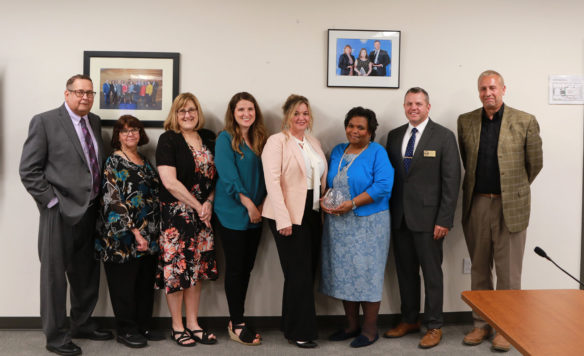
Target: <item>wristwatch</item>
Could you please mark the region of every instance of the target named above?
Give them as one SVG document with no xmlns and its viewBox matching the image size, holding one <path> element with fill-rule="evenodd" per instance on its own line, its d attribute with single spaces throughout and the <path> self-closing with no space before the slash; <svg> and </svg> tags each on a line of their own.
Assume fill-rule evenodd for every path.
<svg viewBox="0 0 584 356">
<path fill-rule="evenodd" d="M 357 207 L 354 200 L 351 200 L 352 206 L 352 210 L 355 210 Z"/>
</svg>

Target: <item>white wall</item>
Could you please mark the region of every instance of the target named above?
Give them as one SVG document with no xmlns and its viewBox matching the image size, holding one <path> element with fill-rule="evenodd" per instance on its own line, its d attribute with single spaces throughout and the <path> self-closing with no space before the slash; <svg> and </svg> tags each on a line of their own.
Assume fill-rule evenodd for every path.
<svg viewBox="0 0 584 356">
<path fill-rule="evenodd" d="M 431 93 L 432 119 L 456 131 L 456 116 L 480 106 L 476 89 L 476 77 L 483 69 L 496 69 L 504 75 L 507 86 L 506 104 L 535 114 L 539 121 L 544 144 L 544 168 L 532 186 L 532 218 L 528 233 L 523 279 L 524 289 L 577 288 L 576 284 L 530 251 L 539 244 L 569 272 L 579 275 L 583 145 L 582 106 L 548 106 L 547 81 L 550 74 L 583 74 L 584 42 L 581 17 L 584 7 L 581 0 L 533 1 L 524 0 L 483 2 L 467 0 L 435 1 L 294 1 L 115 1 L 60 1 L 3 2 L 0 19 L 0 243 L 3 252 L 0 261 L 0 316 L 39 316 L 39 264 L 37 254 L 38 211 L 19 181 L 18 164 L 29 121 L 34 114 L 59 106 L 63 100 L 64 82 L 71 75 L 82 71 L 83 50 L 181 52 L 180 90 L 194 92 L 201 101 L 210 129 L 219 130 L 229 97 L 244 89 L 256 95 L 272 133 L 280 126 L 281 105 L 289 93 L 300 93 L 311 99 L 315 117 L 314 132 L 329 152 L 336 143 L 344 140 L 343 116 L 352 106 L 361 105 L 373 109 L 380 119 L 377 142 L 384 142 L 388 131 L 405 122 L 401 101 L 408 87 L 421 86 Z M 326 88 L 326 30 L 331 29 L 402 30 L 400 89 Z M 251 283 L 246 313 L 259 316 L 280 315 L 282 277 L 273 238 L 265 231 Z M 462 260 L 467 254 L 458 211 L 454 228 L 444 244 L 445 312 L 470 310 L 460 299 L 460 292 L 471 288 L 469 275 L 462 275 Z M 201 314 L 205 316 L 228 315 L 221 279 L 204 287 Z M 388 265 L 381 313 L 399 313 L 399 300 L 393 258 Z M 317 301 L 319 314 L 342 314 L 340 303 L 319 295 Z M 103 278 L 101 297 L 95 315 L 112 315 Z M 155 315 L 168 316 L 164 299 L 160 296 Z M 155 143 L 162 130 L 151 129 L 148 133 Z M 150 143 L 145 152 L 152 154 L 155 145 Z"/>
</svg>

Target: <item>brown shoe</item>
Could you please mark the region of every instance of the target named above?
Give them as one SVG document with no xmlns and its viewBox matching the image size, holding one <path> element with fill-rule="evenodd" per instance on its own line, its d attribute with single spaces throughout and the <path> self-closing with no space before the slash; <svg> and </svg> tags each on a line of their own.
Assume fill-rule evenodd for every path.
<svg viewBox="0 0 584 356">
<path fill-rule="evenodd" d="M 485 326 L 487 327 L 478 328 L 480 327 L 474 327 L 471 332 L 470 332 L 464 337 L 463 342 L 464 344 L 472 346 L 477 345 L 483 342 L 483 340 L 488 338 L 491 334 L 491 330 L 490 326 Z"/>
<path fill-rule="evenodd" d="M 492 341 L 492 348 L 497 351 L 506 352 L 510 350 L 511 346 L 510 344 L 504 336 L 497 332 Z"/>
<path fill-rule="evenodd" d="M 411 323 L 408 323 L 400 322 L 396 327 L 385 332 L 383 336 L 386 338 L 396 338 L 401 337 L 409 333 L 418 332 L 420 329 L 420 322 L 409 324 Z"/>
<path fill-rule="evenodd" d="M 422 338 L 419 344 L 420 347 L 425 349 L 434 347 L 440 343 L 442 335 L 442 330 L 440 329 L 428 329 L 426 333 Z"/>
</svg>

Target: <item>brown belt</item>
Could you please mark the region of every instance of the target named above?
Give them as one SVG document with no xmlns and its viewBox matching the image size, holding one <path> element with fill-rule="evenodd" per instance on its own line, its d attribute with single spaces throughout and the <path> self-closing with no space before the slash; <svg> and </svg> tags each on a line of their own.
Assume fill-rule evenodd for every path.
<svg viewBox="0 0 584 356">
<path fill-rule="evenodd" d="M 475 195 L 483 197 L 486 197 L 491 199 L 500 198 L 501 196 L 501 194 L 479 193 L 475 193 Z"/>
</svg>

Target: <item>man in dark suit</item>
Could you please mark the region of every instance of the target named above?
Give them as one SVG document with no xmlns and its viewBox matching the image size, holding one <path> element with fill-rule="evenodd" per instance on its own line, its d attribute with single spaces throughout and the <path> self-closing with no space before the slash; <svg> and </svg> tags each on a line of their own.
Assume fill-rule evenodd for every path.
<svg viewBox="0 0 584 356">
<path fill-rule="evenodd" d="M 458 116 L 458 135 L 461 155 L 464 168 L 462 225 L 472 265 L 471 274 L 471 290 L 493 290 L 492 268 L 494 263 L 497 276 L 497 289 L 521 289 L 522 264 L 530 213 L 530 185 L 543 167 L 542 141 L 538 123 L 534 116 L 506 105 L 502 100 L 506 89 L 503 78 L 497 71 L 487 70 L 480 74 L 478 80 L 478 91 L 483 107 Z M 465 336 L 463 342 L 467 345 L 477 345 L 490 336 L 492 329 L 479 315 L 474 314 L 474 329 Z M 493 338 L 492 345 L 495 350 L 508 351 L 511 347 L 509 342 L 498 332 Z"/>
<path fill-rule="evenodd" d="M 387 52 L 387 51 L 380 49 L 380 41 L 376 40 L 374 43 L 375 50 L 371 51 L 369 55 L 369 58 L 372 64 L 373 69 L 372 70 L 371 76 L 387 76 L 387 67 L 391 62 L 391 60 Z"/>
<path fill-rule="evenodd" d="M 45 334 L 47 350 L 62 355 L 81 355 L 81 349 L 71 341 L 71 337 L 104 340 L 114 337 L 111 332 L 98 329 L 91 316 L 98 298 L 99 274 L 99 264 L 94 257 L 95 225 L 99 202 L 99 190 L 104 153 L 99 116 L 90 113 L 95 94 L 91 79 L 84 75 L 75 75 L 66 82 L 65 103 L 56 109 L 34 116 L 30 123 L 28 137 L 24 145 L 20 165 L 20 176 L 25 187 L 37 203 L 40 214 L 38 249 L 41 266 L 40 282 L 42 327 Z M 67 319 L 66 303 L 67 281 L 70 287 L 70 326 Z"/>
<path fill-rule="evenodd" d="M 425 298 L 424 321 L 427 331 L 420 341 L 421 348 L 429 348 L 438 345 L 442 337 L 443 277 L 441 266 L 443 256 L 442 243 L 452 226 L 459 191 L 460 179 L 460 160 L 455 136 L 452 131 L 432 121 L 428 116 L 430 109 L 429 96 L 425 90 L 415 86 L 407 91 L 404 102 L 405 113 L 409 123 L 391 131 L 388 136 L 386 148 L 391 162 L 395 169 L 394 184 L 390 204 L 392 215 L 392 235 L 398 280 L 400 291 L 402 320 L 397 326 L 384 334 L 385 337 L 400 337 L 408 333 L 418 331 L 420 327 L 419 317 L 420 305 L 420 279 L 419 270 L 421 266 L 424 277 Z"/>
</svg>

